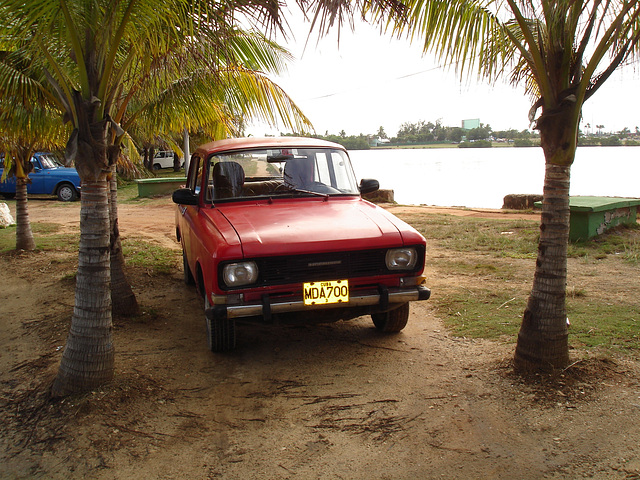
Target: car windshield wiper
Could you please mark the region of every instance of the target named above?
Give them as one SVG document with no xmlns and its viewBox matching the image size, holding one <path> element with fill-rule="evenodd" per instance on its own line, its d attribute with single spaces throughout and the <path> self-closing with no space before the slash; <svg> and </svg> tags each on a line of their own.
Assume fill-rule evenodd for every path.
<svg viewBox="0 0 640 480">
<path fill-rule="evenodd" d="M 322 193 L 309 190 L 302 189 L 300 188 L 287 185 L 286 188 L 288 188 L 290 191 L 295 192 L 309 194 L 322 197 L 328 200 L 329 194 L 325 193 Z"/>
</svg>

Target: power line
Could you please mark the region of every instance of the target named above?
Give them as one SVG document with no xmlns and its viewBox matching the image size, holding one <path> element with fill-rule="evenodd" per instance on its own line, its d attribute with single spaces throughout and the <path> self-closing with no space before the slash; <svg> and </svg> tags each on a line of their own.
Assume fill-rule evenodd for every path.
<svg viewBox="0 0 640 480">
<path fill-rule="evenodd" d="M 415 72 L 388 79 L 384 82 L 387 83 L 397 81 L 427 73 L 437 70 L 441 69 L 441 67 L 433 67 L 428 69 Z M 307 100 L 318 100 L 349 93 L 355 91 L 362 90 L 362 88 L 355 87 L 350 89 L 349 89 L 326 94 L 315 97 L 310 98 Z M 366 88 L 372 88 L 370 86 Z"/>
</svg>

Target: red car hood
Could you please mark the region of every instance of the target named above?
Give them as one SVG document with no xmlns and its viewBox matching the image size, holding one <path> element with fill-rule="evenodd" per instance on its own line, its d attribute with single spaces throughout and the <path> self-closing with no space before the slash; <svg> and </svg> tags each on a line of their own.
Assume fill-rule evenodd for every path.
<svg viewBox="0 0 640 480">
<path fill-rule="evenodd" d="M 398 227 L 402 224 L 402 230 L 412 231 L 419 236 L 411 227 L 382 209 L 358 198 L 331 198 L 325 201 L 322 197 L 308 199 L 265 201 L 260 203 L 224 205 L 219 204 L 216 208 L 226 217 L 239 236 L 242 245 L 243 253 L 246 258 L 276 255 L 314 253 L 342 250 L 356 250 L 370 248 L 380 248 L 403 245 L 403 238 Z"/>
</svg>

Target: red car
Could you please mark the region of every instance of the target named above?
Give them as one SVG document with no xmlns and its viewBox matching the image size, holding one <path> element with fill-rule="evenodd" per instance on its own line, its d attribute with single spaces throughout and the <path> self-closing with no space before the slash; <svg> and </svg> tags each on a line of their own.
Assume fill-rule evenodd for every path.
<svg viewBox="0 0 640 480">
<path fill-rule="evenodd" d="M 327 322 L 370 314 L 377 329 L 384 332 L 398 332 L 404 328 L 409 317 L 409 301 L 429 299 L 430 290 L 424 286 L 425 240 L 416 230 L 383 209 L 361 198 L 361 194 L 378 190 L 377 180 L 363 179 L 358 185 L 346 150 L 340 145 L 311 138 L 275 137 L 231 139 L 213 142 L 199 147 L 191 158 L 186 187 L 173 192 L 173 200 L 178 206 L 176 214 L 176 235 L 182 246 L 185 282 L 196 285 L 204 301 L 209 346 L 212 351 L 225 351 L 236 347 L 235 319 L 244 317 L 266 322 L 280 321 Z"/>
</svg>

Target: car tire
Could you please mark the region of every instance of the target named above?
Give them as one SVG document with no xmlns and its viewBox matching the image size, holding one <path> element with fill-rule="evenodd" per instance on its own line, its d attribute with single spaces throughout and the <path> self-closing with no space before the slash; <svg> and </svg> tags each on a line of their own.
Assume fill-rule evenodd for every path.
<svg viewBox="0 0 640 480">
<path fill-rule="evenodd" d="M 404 303 L 399 307 L 387 312 L 371 315 L 375 327 L 381 332 L 390 333 L 400 332 L 407 325 L 409 314 L 409 303 Z"/>
<path fill-rule="evenodd" d="M 212 319 L 205 315 L 207 334 L 208 346 L 210 350 L 215 353 L 229 351 L 234 349 L 236 345 L 236 336 L 235 319 L 231 318 Z M 208 294 L 205 294 L 205 299 L 204 303 L 205 307 L 205 311 L 211 306 L 208 299 Z"/>
<path fill-rule="evenodd" d="M 77 193 L 74 187 L 70 184 L 65 183 L 59 186 L 57 190 L 57 196 L 60 201 L 67 202 L 75 201 L 77 198 Z"/>
<path fill-rule="evenodd" d="M 158 171 L 156 170 L 160 170 L 161 166 L 159 163 L 155 163 L 154 165 L 153 163 L 153 170 Z"/>
<path fill-rule="evenodd" d="M 195 285 L 195 279 L 189 267 L 187 258 L 186 254 L 183 249 L 182 257 L 183 255 L 183 273 L 184 283 L 187 285 L 192 286 L 190 285 Z"/>
</svg>

